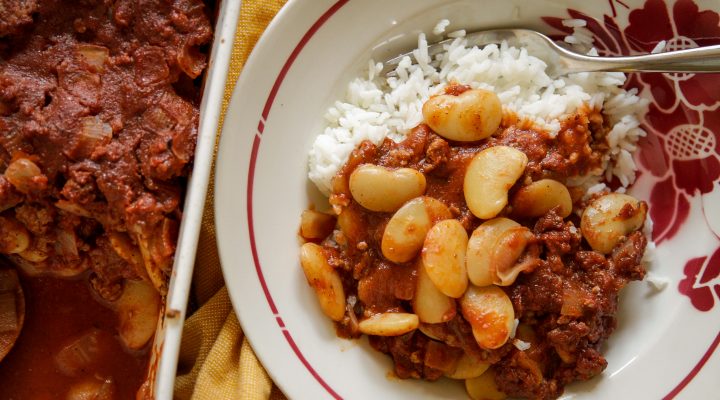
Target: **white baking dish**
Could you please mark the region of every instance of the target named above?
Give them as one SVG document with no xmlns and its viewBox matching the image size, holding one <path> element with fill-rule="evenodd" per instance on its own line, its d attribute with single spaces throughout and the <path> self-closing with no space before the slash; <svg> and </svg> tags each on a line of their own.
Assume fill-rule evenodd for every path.
<svg viewBox="0 0 720 400">
<path fill-rule="evenodd" d="M 240 7 L 241 0 L 220 1 L 213 41 L 200 108 L 200 116 L 196 150 L 193 169 L 187 188 L 173 269 L 164 311 L 160 319 L 152 350 L 148 371 L 148 378 L 152 384 L 153 394 L 157 400 L 168 400 L 173 398 L 173 390 L 180 347 L 182 331 L 184 323 L 203 212 L 213 160 L 216 137 L 225 86 Z"/>
</svg>

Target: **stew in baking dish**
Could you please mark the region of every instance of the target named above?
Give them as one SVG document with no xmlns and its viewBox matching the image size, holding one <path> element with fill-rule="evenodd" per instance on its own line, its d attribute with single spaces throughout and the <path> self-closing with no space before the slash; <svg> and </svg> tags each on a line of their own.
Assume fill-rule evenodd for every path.
<svg viewBox="0 0 720 400">
<path fill-rule="evenodd" d="M 0 253 L 18 269 L 27 304 L 26 313 L 16 312 L 16 319 L 26 316 L 18 344 L 0 364 L 0 398 L 43 398 L 46 389 L 48 398 L 126 398 L 139 387 L 147 365 L 149 345 L 155 331 L 171 269 L 181 214 L 182 195 L 193 158 L 198 126 L 201 76 L 207 64 L 207 48 L 212 38 L 211 22 L 214 6 L 201 0 L 0 0 Z"/>
</svg>

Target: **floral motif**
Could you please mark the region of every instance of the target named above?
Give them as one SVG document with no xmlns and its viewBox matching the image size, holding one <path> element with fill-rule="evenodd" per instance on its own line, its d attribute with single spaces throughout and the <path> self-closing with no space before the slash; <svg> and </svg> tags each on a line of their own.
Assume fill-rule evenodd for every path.
<svg viewBox="0 0 720 400">
<path fill-rule="evenodd" d="M 665 41 L 665 50 L 678 50 L 720 43 L 720 27 L 718 14 L 710 10 L 699 11 L 698 6 L 691 0 L 677 0 L 670 10 L 663 0 L 647 0 L 643 8 L 634 10 L 629 15 L 629 24 L 624 32 L 631 50 L 642 53 L 651 52 L 660 42 Z M 720 80 L 717 74 L 663 74 L 641 74 L 638 78 L 650 88 L 654 100 L 659 107 L 665 110 L 669 110 L 683 100 L 688 104 L 702 109 L 717 108 L 720 99 L 717 94 L 720 90 Z"/>
<path fill-rule="evenodd" d="M 685 278 L 679 283 L 679 291 L 689 297 L 694 307 L 702 311 L 709 311 L 715 306 L 715 296 L 720 297 L 720 247 L 709 257 L 701 257 L 692 259 L 687 262 L 684 269 Z"/>
<path fill-rule="evenodd" d="M 717 112 L 699 112 L 685 106 L 676 107 L 673 112 L 662 112 L 656 104 L 651 104 L 645 122 L 645 127 L 651 134 L 640 142 L 641 149 L 639 157 L 642 166 L 655 176 L 662 179 L 669 175 L 674 175 L 675 186 L 691 197 L 698 193 L 702 194 L 711 192 L 720 175 L 720 144 L 714 132 L 720 132 L 720 117 Z"/>
<path fill-rule="evenodd" d="M 641 174 L 649 176 L 653 183 L 649 199 L 651 216 L 654 222 L 653 238 L 658 244 L 675 236 L 690 214 L 690 203 L 695 197 L 712 192 L 720 178 L 720 74 L 707 74 L 648 73 L 630 75 L 625 86 L 629 89 L 636 89 L 652 101 L 643 126 L 649 135 L 640 141 L 638 159 Z M 664 1 L 660 0 L 646 0 L 641 8 L 629 11 L 627 27 L 621 28 L 615 20 L 616 12 L 613 0 L 609 0 L 613 16 L 604 15 L 602 21 L 590 17 L 576 10 L 568 9 L 569 18 L 586 20 L 586 29 L 593 35 L 593 44 L 600 55 L 630 55 L 652 52 L 663 41 L 665 50 L 677 50 L 720 43 L 720 16 L 713 10 L 701 10 L 693 0 Z M 702 311 L 709 311 L 715 306 L 715 299 L 720 299 L 720 247 L 712 255 L 691 259 L 685 266 L 685 276 L 678 289 L 690 298 L 694 307 Z M 554 38 L 559 39 L 573 33 L 573 29 L 562 24 L 564 18 L 544 17 L 546 23 L 561 32 Z"/>
</svg>

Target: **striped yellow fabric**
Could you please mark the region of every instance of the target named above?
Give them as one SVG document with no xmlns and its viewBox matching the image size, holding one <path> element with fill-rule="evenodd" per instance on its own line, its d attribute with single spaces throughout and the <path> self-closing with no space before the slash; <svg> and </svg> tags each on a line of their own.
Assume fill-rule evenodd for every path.
<svg viewBox="0 0 720 400">
<path fill-rule="evenodd" d="M 233 310 L 223 281 L 217 249 L 214 216 L 213 186 L 214 176 L 212 175 L 207 204 L 205 208 L 194 275 L 194 297 L 201 306 L 197 311 L 188 318 L 185 325 L 175 387 L 175 398 L 179 400 L 272 399 L 285 399 L 260 364 L 244 336 L 237 318 Z M 239 19 L 222 106 L 221 127 L 225 112 L 238 77 L 253 47 L 271 20 L 284 4 L 286 0 L 243 0 Z"/>
</svg>

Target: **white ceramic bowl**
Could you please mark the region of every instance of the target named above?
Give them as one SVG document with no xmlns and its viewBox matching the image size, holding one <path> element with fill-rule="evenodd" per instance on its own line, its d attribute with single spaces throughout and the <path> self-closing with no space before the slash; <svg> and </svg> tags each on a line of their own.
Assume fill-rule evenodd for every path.
<svg viewBox="0 0 720 400">
<path fill-rule="evenodd" d="M 439 19 L 448 18 L 452 23 L 448 30 L 464 28 L 469 31 L 502 26 L 530 27 L 551 33 L 559 18 L 585 18 L 598 38 L 602 52 L 614 54 L 650 51 L 660 38 L 676 48 L 717 42 L 717 1 L 703 1 L 615 0 L 601 1 L 443 0 L 291 0 L 275 19 L 258 44 L 246 66 L 229 107 L 221 141 L 216 178 L 216 211 L 220 253 L 230 295 L 249 341 L 274 380 L 290 398 L 465 398 L 463 385 L 446 379 L 433 383 L 388 378 L 392 365 L 390 358 L 371 349 L 366 340 L 350 341 L 337 338 L 331 322 L 323 315 L 299 265 L 297 232 L 301 210 L 322 199 L 307 178 L 307 153 L 316 134 L 322 130 L 324 110 L 343 94 L 348 79 L 361 73 L 370 57 L 382 61 L 416 45 L 418 31 L 430 32 Z M 720 340 L 720 203 L 718 141 L 720 124 L 714 125 L 720 100 L 717 77 L 655 74 L 629 80 L 654 102 L 645 124 L 650 134 L 640 153 L 641 175 L 632 192 L 649 202 L 656 227 L 654 236 L 659 245 L 652 273 L 670 280 L 666 289 L 659 292 L 643 282 L 630 284 L 622 293 L 618 327 L 604 351 L 610 365 L 599 378 L 567 387 L 565 398 L 671 399 L 715 399 L 720 391 L 720 357 L 715 350 Z"/>
</svg>

